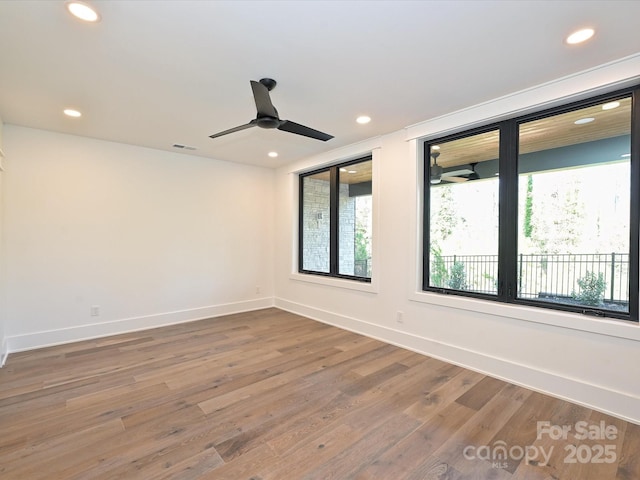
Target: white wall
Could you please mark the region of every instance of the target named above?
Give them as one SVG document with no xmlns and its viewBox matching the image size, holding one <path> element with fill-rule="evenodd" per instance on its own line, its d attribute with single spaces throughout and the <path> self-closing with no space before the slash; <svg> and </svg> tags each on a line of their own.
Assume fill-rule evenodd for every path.
<svg viewBox="0 0 640 480">
<path fill-rule="evenodd" d="M 270 306 L 273 298 L 273 218 L 274 174 L 272 170 L 15 126 L 4 125 L 5 177 L 4 257 L 6 274 L 6 333 L 10 352 L 85 338 Z M 100 306 L 99 316 L 91 316 L 91 306 Z"/>
<path fill-rule="evenodd" d="M 424 135 L 486 120 L 498 112 L 507 113 L 531 106 L 517 95 L 479 108 L 475 108 L 382 137 L 376 141 L 377 153 L 374 157 L 374 270 L 373 287 L 353 289 L 344 281 L 332 281 L 296 274 L 297 173 L 331 161 L 335 162 L 367 152 L 367 144 L 357 145 L 312 158 L 279 169 L 276 182 L 276 306 L 427 354 L 640 423 L 640 326 L 632 322 L 588 318 L 580 315 L 421 292 L 419 286 L 421 254 L 419 246 L 421 182 L 420 142 L 411 138 L 414 131 Z M 618 76 L 608 70 L 607 82 L 602 82 L 603 72 L 589 73 L 561 87 L 566 97 L 585 91 L 609 90 L 629 80 L 628 70 L 623 70 Z M 529 102 L 542 105 L 558 98 L 559 85 L 553 84 L 554 91 L 549 94 L 549 85 L 525 92 Z M 635 58 L 632 67 L 637 82 L 640 71 Z M 398 312 L 402 312 L 402 322 L 398 322 Z"/>
</svg>

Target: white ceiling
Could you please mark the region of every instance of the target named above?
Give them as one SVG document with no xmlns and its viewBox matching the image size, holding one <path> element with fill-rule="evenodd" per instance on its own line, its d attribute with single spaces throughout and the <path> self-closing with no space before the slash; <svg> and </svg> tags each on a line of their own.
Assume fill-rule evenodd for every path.
<svg viewBox="0 0 640 480">
<path fill-rule="evenodd" d="M 203 1 L 91 0 L 103 18 L 98 24 L 84 24 L 69 16 L 62 1 L 1 0 L 0 5 L 0 116 L 3 122 L 172 151 L 174 142 L 198 148 L 189 154 L 272 167 L 379 135 L 396 131 L 410 125 L 640 52 L 640 1 L 336 1 Z M 327 143 L 275 130 L 253 128 L 212 140 L 210 134 L 246 123 L 256 116 L 249 80 L 271 77 L 279 82 L 270 95 L 281 116 L 336 136 Z M 565 35 L 584 25 L 596 28 L 596 35 L 589 43 L 572 47 L 564 44 Z M 83 112 L 81 119 L 66 118 L 61 111 L 70 106 Z M 372 123 L 363 126 L 354 123 L 360 113 L 372 116 Z M 281 153 L 276 160 L 266 156 L 271 149 Z"/>
</svg>

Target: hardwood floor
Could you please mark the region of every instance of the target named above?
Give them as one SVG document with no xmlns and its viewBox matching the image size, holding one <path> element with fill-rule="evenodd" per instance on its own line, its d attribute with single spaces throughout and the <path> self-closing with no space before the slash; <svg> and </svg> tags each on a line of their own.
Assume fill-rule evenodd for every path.
<svg viewBox="0 0 640 480">
<path fill-rule="evenodd" d="M 0 373 L 0 479 L 13 479 L 217 479 L 240 480 L 357 479 L 410 480 L 445 479 L 636 480 L 640 478 L 640 426 L 421 355 L 275 309 L 258 311 L 11 355 Z M 583 429 L 599 438 L 579 440 Z M 560 434 L 563 426 L 572 428 L 563 440 Z M 599 436 L 602 425 L 609 438 Z M 549 422 L 545 429 L 536 422 Z"/>
</svg>

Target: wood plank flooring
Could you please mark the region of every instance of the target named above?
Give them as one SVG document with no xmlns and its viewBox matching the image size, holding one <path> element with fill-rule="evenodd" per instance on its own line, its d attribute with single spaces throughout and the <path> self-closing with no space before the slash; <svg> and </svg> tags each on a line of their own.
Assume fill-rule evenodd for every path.
<svg viewBox="0 0 640 480">
<path fill-rule="evenodd" d="M 630 423 L 449 364 L 273 308 L 259 311 L 9 355 L 5 368 L 0 369 L 0 479 L 22 479 L 138 479 L 309 480 L 332 479 L 433 480 L 437 479 L 640 480 L 640 426 Z M 594 431 L 602 426 L 609 428 L 608 439 Z M 585 429 L 598 438 L 579 439 Z M 563 439 L 559 432 L 567 425 L 571 429 Z M 544 432 L 537 422 L 549 422 Z"/>
</svg>

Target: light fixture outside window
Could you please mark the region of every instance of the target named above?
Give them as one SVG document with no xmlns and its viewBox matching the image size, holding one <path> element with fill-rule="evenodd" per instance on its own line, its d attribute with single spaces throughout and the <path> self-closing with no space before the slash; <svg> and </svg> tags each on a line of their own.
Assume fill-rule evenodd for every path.
<svg viewBox="0 0 640 480">
<path fill-rule="evenodd" d="M 612 101 L 614 102 L 609 102 L 602 105 L 602 110 L 610 110 L 616 108 L 620 106 L 620 102 L 618 101 Z"/>
<path fill-rule="evenodd" d="M 587 118 L 582 118 L 578 120 L 575 121 L 574 124 L 579 125 L 581 125 L 593 122 L 596 119 L 592 117 L 585 117 Z"/>
</svg>

